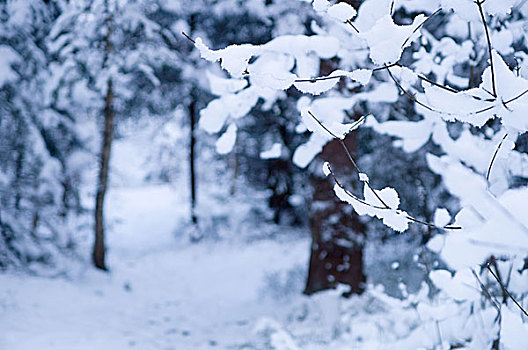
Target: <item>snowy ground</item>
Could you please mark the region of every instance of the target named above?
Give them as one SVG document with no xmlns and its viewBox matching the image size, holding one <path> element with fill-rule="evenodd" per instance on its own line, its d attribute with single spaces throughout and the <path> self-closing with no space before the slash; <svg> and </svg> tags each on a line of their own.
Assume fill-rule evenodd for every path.
<svg viewBox="0 0 528 350">
<path fill-rule="evenodd" d="M 54 279 L 5 275 L 0 276 L 0 322 L 2 330 L 0 337 L 0 349 L 12 350 L 51 349 L 198 349 L 226 348 L 230 345 L 243 343 L 251 333 L 257 320 L 263 316 L 277 317 L 277 308 L 271 299 L 263 297 L 266 274 L 306 261 L 307 242 L 290 242 L 286 245 L 265 241 L 239 247 L 225 244 L 177 247 L 169 242 L 166 247 L 147 253 L 136 254 L 129 250 L 126 255 L 111 255 L 112 272 L 108 275 L 91 270 L 85 271 L 74 280 Z"/>
</svg>

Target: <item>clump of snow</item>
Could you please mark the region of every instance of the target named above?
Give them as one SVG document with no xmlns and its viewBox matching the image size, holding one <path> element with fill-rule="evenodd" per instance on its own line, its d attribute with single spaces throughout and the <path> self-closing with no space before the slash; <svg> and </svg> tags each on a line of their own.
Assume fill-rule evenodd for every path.
<svg viewBox="0 0 528 350">
<path fill-rule="evenodd" d="M 313 4 L 312 5 L 315 11 L 319 12 L 323 12 L 327 10 L 330 5 L 329 1 L 327 0 L 313 0 Z"/>
<path fill-rule="evenodd" d="M 360 37 L 365 39 L 370 49 L 370 56 L 373 62 L 380 65 L 395 63 L 400 59 L 403 49 L 412 43 L 420 34 L 419 28 L 426 19 L 425 15 L 419 15 L 415 17 L 411 25 L 396 25 L 391 16 L 387 14 L 376 21 L 375 25 L 368 31 L 360 34 Z"/>
<path fill-rule="evenodd" d="M 323 172 L 325 176 L 329 176 L 331 174 L 331 170 L 330 165 L 328 162 L 324 162 L 322 169 L 323 169 Z"/>
<path fill-rule="evenodd" d="M 260 154 L 260 158 L 263 159 L 273 159 L 280 158 L 281 154 L 281 150 L 282 146 L 280 143 L 274 143 L 269 150 L 261 152 Z"/>
<path fill-rule="evenodd" d="M 260 47 L 248 44 L 240 45 L 231 45 L 224 49 L 214 50 L 209 49 L 203 42 L 202 38 L 196 38 L 195 45 L 198 49 L 200 51 L 201 57 L 211 62 L 221 61 L 221 66 L 230 73 L 233 77 L 241 77 L 246 70 L 249 60 L 255 55 L 261 51 Z"/>
<path fill-rule="evenodd" d="M 365 182 L 364 189 L 364 200 L 356 198 L 338 184 L 334 184 L 334 191 L 339 199 L 352 205 L 358 215 L 367 215 L 373 217 L 377 217 L 382 220 L 384 224 L 393 229 L 400 232 L 407 230 L 409 223 L 408 215 L 405 211 L 397 210 L 400 202 L 397 192 L 393 188 L 387 187 L 380 190 L 372 190 L 367 182 Z"/>
<path fill-rule="evenodd" d="M 439 208 L 435 211 L 434 218 L 434 224 L 439 227 L 443 227 L 447 225 L 450 221 L 451 217 L 447 209 L 443 208 Z"/>
<path fill-rule="evenodd" d="M 225 132 L 216 142 L 216 149 L 219 154 L 226 154 L 232 151 L 236 141 L 237 132 L 237 128 L 235 124 L 233 123 L 229 125 L 229 126 Z"/>
<path fill-rule="evenodd" d="M 344 2 L 341 2 L 331 6 L 327 9 L 327 12 L 329 16 L 338 20 L 344 22 L 351 19 L 356 16 L 357 13 L 355 9 L 350 5 Z"/>
<path fill-rule="evenodd" d="M 229 79 L 220 77 L 216 75 L 209 71 L 205 71 L 209 82 L 209 86 L 210 90 L 214 95 L 221 96 L 232 93 L 235 93 L 241 90 L 247 86 L 247 80 L 243 79 Z"/>
</svg>

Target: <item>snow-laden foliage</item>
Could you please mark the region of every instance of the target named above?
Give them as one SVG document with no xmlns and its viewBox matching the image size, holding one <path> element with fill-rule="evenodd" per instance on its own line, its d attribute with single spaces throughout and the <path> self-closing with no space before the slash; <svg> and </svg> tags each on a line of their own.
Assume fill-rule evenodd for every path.
<svg viewBox="0 0 528 350">
<path fill-rule="evenodd" d="M 345 114 L 362 101 L 380 111 L 377 120 L 369 117 L 366 125 L 381 133 L 396 137 L 395 145 L 414 153 L 430 141 L 437 149 L 426 157 L 429 168 L 441 178 L 446 189 L 459 200 L 460 209 L 454 212 L 439 208 L 432 222 L 416 217 L 401 208 L 397 189 L 388 187 L 378 190 L 370 186 L 369 177 L 354 164 L 364 188 L 362 196 L 348 191 L 326 163 L 323 171 L 336 180 L 335 192 L 340 199 L 351 204 L 357 214 L 378 217 L 386 225 L 398 231 L 404 231 L 412 224 L 438 231 L 427 247 L 440 255 L 450 270 L 430 270 L 429 279 L 440 291 L 431 304 L 427 299 L 411 301 L 425 314 L 415 331 L 407 334 L 401 344 L 413 344 L 410 348 L 450 347 L 524 349 L 527 343 L 518 341 L 527 328 L 528 276 L 524 260 L 528 255 L 528 223 L 523 209 L 528 201 L 528 186 L 515 184 L 513 179 L 526 179 L 525 133 L 528 129 L 528 89 L 524 33 L 528 11 L 524 2 L 495 0 L 477 1 L 433 1 L 429 2 L 365 0 L 357 12 L 344 5 L 322 0 L 313 0 L 313 9 L 321 17 L 310 25 L 314 35 L 280 36 L 262 45 L 234 45 L 218 50 L 211 50 L 198 38 L 195 43 L 203 58 L 212 62 L 219 61 L 237 88 L 221 95 L 202 112 L 202 127 L 209 132 L 218 132 L 227 121 L 242 118 L 260 100 L 271 103 L 292 86 L 309 95 L 299 99 L 298 107 L 301 117 L 298 132 L 312 131 L 309 141 L 297 148 L 292 160 L 300 167 L 306 167 L 329 140 L 342 138 L 351 129 Z M 389 120 L 379 105 L 406 102 L 409 120 Z M 320 60 L 331 60 L 339 67 L 326 76 L 319 76 Z M 442 336 L 427 339 L 427 316 Z M 462 328 L 464 322 L 479 322 L 479 331 L 484 330 L 485 337 L 473 327 Z M 345 84 L 338 91 L 333 88 L 338 84 Z"/>
<path fill-rule="evenodd" d="M 51 23 L 57 18 L 57 5 L 36 1 L 4 2 L 0 5 L 0 106 L 0 193 L 0 269 L 9 266 L 27 267 L 37 270 L 33 262 L 50 263 L 59 251 L 67 252 L 73 243 L 70 216 L 75 217 L 81 209 L 78 186 L 80 165 L 87 155 L 78 147 L 81 136 L 79 128 L 72 116 L 51 101 L 45 86 L 55 77 L 49 63 L 52 59 L 51 53 L 43 43 L 51 30 Z"/>
</svg>

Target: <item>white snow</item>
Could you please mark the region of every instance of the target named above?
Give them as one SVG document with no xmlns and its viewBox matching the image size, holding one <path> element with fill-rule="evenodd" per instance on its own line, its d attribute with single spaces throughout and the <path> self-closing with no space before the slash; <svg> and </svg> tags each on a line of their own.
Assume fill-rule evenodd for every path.
<svg viewBox="0 0 528 350">
<path fill-rule="evenodd" d="M 391 16 L 387 14 L 379 19 L 369 31 L 360 34 L 361 37 L 365 39 L 370 49 L 370 56 L 373 62 L 380 65 L 395 63 L 400 59 L 403 49 L 412 43 L 420 34 L 419 27 L 427 18 L 423 15 L 419 15 L 414 19 L 412 24 L 400 26 L 395 24 Z"/>
<path fill-rule="evenodd" d="M 226 154 L 231 152 L 235 144 L 237 135 L 237 129 L 236 124 L 232 123 L 228 127 L 226 131 L 222 135 L 216 142 L 216 151 L 220 154 Z"/>
<path fill-rule="evenodd" d="M 281 143 L 274 143 L 269 150 L 264 151 L 260 153 L 260 158 L 263 159 L 273 159 L 280 158 L 282 146 Z"/>
<path fill-rule="evenodd" d="M 352 6 L 344 2 L 343 2 L 332 5 L 327 10 L 328 15 L 334 18 L 343 22 L 344 22 L 351 19 L 356 16 L 357 12 L 356 11 Z"/>
</svg>

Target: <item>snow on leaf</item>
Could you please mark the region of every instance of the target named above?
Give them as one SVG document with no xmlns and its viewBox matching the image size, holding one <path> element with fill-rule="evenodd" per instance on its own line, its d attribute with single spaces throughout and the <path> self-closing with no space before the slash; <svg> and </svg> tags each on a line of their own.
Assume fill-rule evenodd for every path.
<svg viewBox="0 0 528 350">
<path fill-rule="evenodd" d="M 420 34 L 418 28 L 427 18 L 423 15 L 417 15 L 411 25 L 396 25 L 391 16 L 388 14 L 379 19 L 369 31 L 359 35 L 366 40 L 370 50 L 370 56 L 373 62 L 380 65 L 395 63 L 400 59 L 403 49 L 412 43 Z"/>
<path fill-rule="evenodd" d="M 435 211 L 434 218 L 434 224 L 439 227 L 443 227 L 447 225 L 451 219 L 451 217 L 447 209 L 443 208 L 440 208 Z"/>
<path fill-rule="evenodd" d="M 321 152 L 324 146 L 331 138 L 323 135 L 319 133 L 313 133 L 307 142 L 299 146 L 295 151 L 293 157 L 293 163 L 300 168 L 304 168 L 313 160 L 315 156 Z"/>
<path fill-rule="evenodd" d="M 245 116 L 258 101 L 262 94 L 259 94 L 260 90 L 255 87 L 249 87 L 235 94 L 228 94 L 211 101 L 205 108 L 200 111 L 199 127 L 209 133 L 215 133 L 221 130 L 228 118 L 237 119 Z"/>
<path fill-rule="evenodd" d="M 334 187 L 334 192 L 339 199 L 352 205 L 358 215 L 366 215 L 379 218 L 387 226 L 397 231 L 402 232 L 408 229 L 409 223 L 408 214 L 404 211 L 398 210 L 399 198 L 395 190 L 392 188 L 387 187 L 381 190 L 375 190 L 377 195 L 374 194 L 367 183 L 365 181 L 364 192 L 364 203 L 355 198 L 345 191 L 342 187 L 337 184 Z M 385 206 L 380 200 L 380 199 L 391 208 L 384 208 Z"/>
<path fill-rule="evenodd" d="M 229 115 L 228 109 L 224 108 L 224 104 L 222 99 L 217 99 L 211 101 L 206 108 L 202 109 L 200 112 L 199 127 L 204 130 L 210 133 L 215 133 L 220 131 L 225 123 Z"/>
<path fill-rule="evenodd" d="M 429 118 L 417 122 L 405 121 L 394 121 L 394 120 L 378 123 L 375 118 L 370 118 L 365 125 L 372 128 L 379 133 L 390 135 L 400 139 L 394 141 L 394 145 L 402 148 L 406 152 L 411 153 L 416 151 L 422 147 L 430 138 L 434 125 L 433 121 Z"/>
<path fill-rule="evenodd" d="M 260 153 L 260 158 L 263 159 L 275 159 L 280 157 L 281 155 L 281 147 L 282 147 L 280 143 L 274 143 L 270 149 L 266 151 L 264 151 Z"/>
<path fill-rule="evenodd" d="M 314 0 L 312 5 L 315 11 L 318 12 L 322 12 L 326 11 L 330 4 L 328 0 Z"/>
<path fill-rule="evenodd" d="M 455 300 L 460 301 L 470 300 L 471 301 L 477 300 L 481 297 L 479 284 L 469 268 L 465 268 L 456 272 L 452 277 L 450 272 L 446 270 L 435 270 L 430 272 L 429 275 L 434 284 Z"/>
<path fill-rule="evenodd" d="M 338 20 L 344 22 L 351 19 L 356 16 L 357 13 L 355 9 L 350 5 L 344 2 L 341 2 L 331 6 L 327 9 L 327 12 L 329 16 Z"/>
<path fill-rule="evenodd" d="M 329 176 L 331 173 L 330 164 L 328 162 L 324 162 L 322 169 L 323 169 L 323 172 L 325 176 Z"/>
<path fill-rule="evenodd" d="M 236 125 L 233 123 L 229 125 L 229 126 L 222 136 L 216 141 L 216 151 L 220 154 L 226 154 L 232 151 L 236 141 L 237 129 Z"/>
<path fill-rule="evenodd" d="M 311 94 L 318 95 L 329 90 L 335 86 L 339 81 L 341 77 L 347 77 L 364 85 L 368 84 L 372 74 L 372 70 L 363 69 L 359 69 L 351 72 L 340 70 L 336 70 L 332 72 L 332 73 L 325 77 L 315 78 L 313 80 L 305 79 L 298 79 L 303 81 L 298 81 L 294 83 L 295 87 L 302 92 Z"/>
<path fill-rule="evenodd" d="M 510 15 L 513 7 L 517 5 L 522 1 L 518 0 L 496 0 L 494 1 L 490 0 L 483 3 L 484 10 L 489 14 L 493 16 L 505 16 Z"/>
<path fill-rule="evenodd" d="M 331 79 L 319 80 L 310 81 L 294 82 L 294 86 L 300 91 L 304 93 L 309 93 L 314 95 L 318 95 L 327 91 L 334 87 L 339 81 L 339 78 L 335 78 Z"/>
<path fill-rule="evenodd" d="M 448 120 L 456 119 L 479 127 L 484 125 L 488 120 L 498 116 L 504 126 L 522 132 L 528 130 L 528 80 L 516 76 L 508 67 L 500 55 L 494 49 L 492 53 L 494 66 L 495 86 L 497 93 L 496 99 L 492 94 L 494 84 L 492 75 L 491 66 L 485 69 L 482 76 L 482 82 L 480 87 L 455 93 L 424 83 L 425 95 L 430 106 L 445 113 L 443 117 Z"/>
<path fill-rule="evenodd" d="M 201 57 L 211 62 L 221 61 L 222 68 L 228 71 L 233 77 L 241 77 L 246 70 L 250 59 L 261 51 L 260 47 L 248 44 L 238 45 L 231 45 L 223 49 L 217 50 L 211 50 L 204 44 L 201 38 L 196 38 L 195 45 L 198 49 L 200 51 Z"/>
<path fill-rule="evenodd" d="M 215 95 L 220 96 L 230 93 L 234 93 L 239 91 L 247 86 L 247 80 L 243 79 L 228 79 L 220 77 L 208 71 L 207 70 L 206 75 L 208 79 L 211 92 Z"/>
<path fill-rule="evenodd" d="M 524 323 L 522 318 L 520 314 L 520 310 L 511 311 L 509 307 L 504 307 L 501 311 L 502 320 L 501 335 L 501 343 L 505 349 L 509 350 L 520 349 L 526 348 L 526 337 L 525 337 L 528 333 L 528 323 Z"/>
<path fill-rule="evenodd" d="M 359 173 L 359 180 L 363 182 L 368 182 L 369 180 L 368 175 L 364 173 Z"/>
<path fill-rule="evenodd" d="M 292 56 L 273 52 L 264 52 L 247 68 L 250 75 L 250 81 L 252 84 L 277 90 L 286 90 L 292 85 L 297 77 L 295 74 L 290 73 L 290 72 L 294 66 L 295 62 Z"/>
<path fill-rule="evenodd" d="M 349 78 L 358 82 L 362 85 L 367 85 L 369 82 L 372 75 L 372 71 L 371 70 L 363 69 L 358 69 L 349 73 L 348 76 Z"/>
<path fill-rule="evenodd" d="M 366 183 L 364 187 L 364 192 L 365 200 L 369 203 L 373 204 L 377 206 L 384 206 L 384 205 L 379 198 L 387 205 L 392 209 L 397 209 L 400 203 L 399 197 L 396 191 L 392 188 L 386 187 L 381 190 L 376 190 L 377 197 Z"/>
<path fill-rule="evenodd" d="M 481 21 L 478 8 L 473 0 L 442 0 L 441 3 L 442 8 L 446 11 L 453 10 L 455 14 L 465 21 L 479 22 Z"/>
</svg>

